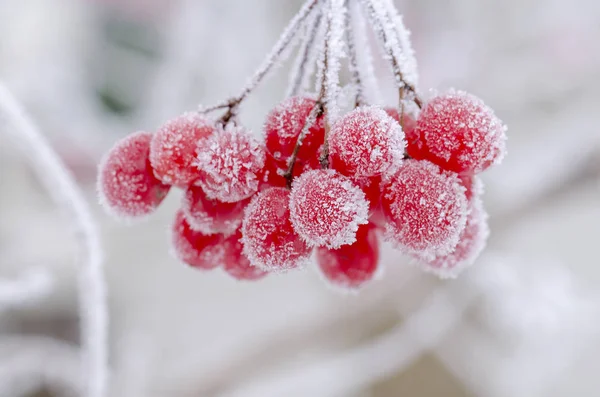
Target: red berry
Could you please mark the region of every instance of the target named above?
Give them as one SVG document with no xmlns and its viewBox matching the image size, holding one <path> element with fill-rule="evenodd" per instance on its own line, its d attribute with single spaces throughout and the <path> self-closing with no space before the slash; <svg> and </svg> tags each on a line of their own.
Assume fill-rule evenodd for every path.
<svg viewBox="0 0 600 397">
<path fill-rule="evenodd" d="M 325 278 L 333 284 L 337 286 L 348 288 L 358 288 L 367 282 L 372 279 L 378 267 L 378 259 L 379 253 L 378 240 L 375 226 L 370 224 L 359 226 L 356 236 L 356 240 L 353 244 L 341 246 L 337 249 L 318 248 L 316 254 L 317 263 Z"/>
<path fill-rule="evenodd" d="M 172 251 L 175 257 L 184 263 L 196 268 L 208 270 L 216 267 L 222 264 L 224 252 L 223 243 L 223 235 L 217 234 L 207 235 L 193 230 L 185 218 L 183 211 L 178 210 L 175 216 L 171 231 L 171 237 Z"/>
<path fill-rule="evenodd" d="M 208 137 L 198 142 L 196 165 L 201 174 L 198 183 L 209 198 L 229 203 L 239 201 L 248 198 L 258 190 L 259 182 L 259 176 L 264 166 L 265 156 L 264 150 L 253 137 L 249 131 L 242 127 L 229 124 L 224 128 L 218 127 L 217 131 Z"/>
<path fill-rule="evenodd" d="M 185 191 L 182 200 L 182 209 L 190 226 L 195 230 L 207 234 L 222 233 L 220 234 L 230 235 L 236 231 L 241 224 L 245 207 L 249 201 L 248 199 L 233 203 L 224 203 L 217 200 L 213 200 L 208 198 L 200 187 L 196 186 L 190 186 Z"/>
<path fill-rule="evenodd" d="M 183 187 L 192 183 L 199 177 L 198 171 L 193 164 L 196 157 L 197 142 L 207 137 L 215 130 L 214 123 L 205 117 L 195 113 L 186 113 L 167 122 L 161 126 L 151 141 L 150 154 L 150 159 L 155 175 L 165 183 Z"/>
<path fill-rule="evenodd" d="M 152 134 L 145 132 L 137 132 L 120 140 L 107 152 L 99 166 L 97 184 L 101 204 L 110 213 L 118 217 L 134 218 L 152 213 L 162 201 L 169 191 L 170 187 L 161 183 L 154 175 L 149 160 L 149 150 Z"/>
<path fill-rule="evenodd" d="M 382 209 L 387 221 L 386 227 L 388 238 L 408 253 L 417 254 L 422 257 L 429 258 L 450 253 L 457 243 L 466 221 L 466 200 L 464 189 L 460 184 L 457 174 L 442 171 L 435 165 L 426 161 L 406 160 L 403 165 L 398 171 L 382 188 Z"/>
<path fill-rule="evenodd" d="M 243 253 L 243 245 L 241 241 L 242 233 L 239 231 L 227 238 L 224 243 L 224 253 L 223 268 L 227 273 L 236 279 L 241 280 L 257 280 L 267 275 L 268 273 L 255 266 L 252 266 L 249 260 Z"/>
<path fill-rule="evenodd" d="M 270 187 L 287 187 L 287 182 L 284 176 L 283 176 L 287 170 L 287 166 L 283 165 L 275 160 L 269 153 L 266 153 L 264 166 L 259 177 L 260 182 L 259 186 L 259 190 Z M 296 161 L 293 171 L 293 178 L 300 175 L 305 171 L 305 167 L 300 161 Z"/>
<path fill-rule="evenodd" d="M 276 160 L 286 164 L 293 151 L 298 138 L 304 127 L 310 113 L 316 102 L 314 99 L 300 96 L 292 97 L 286 99 L 272 110 L 268 115 L 265 122 L 266 147 L 268 151 Z M 319 148 L 323 145 L 325 132 L 324 123 L 324 117 L 320 116 L 309 130 L 304 139 L 298 153 L 297 158 L 300 162 L 309 164 L 313 168 L 318 168 L 318 155 Z"/>
<path fill-rule="evenodd" d="M 381 194 L 381 183 L 382 181 L 381 176 L 376 176 L 374 177 L 352 178 L 353 182 L 359 186 L 363 191 L 369 203 L 370 213 L 372 213 L 379 207 Z"/>
<path fill-rule="evenodd" d="M 303 266 L 308 260 L 311 253 L 311 249 L 294 230 L 290 221 L 289 201 L 290 193 L 286 188 L 271 188 L 260 192 L 255 195 L 246 209 L 242 225 L 244 252 L 252 265 L 267 271 L 283 271 Z"/>
<path fill-rule="evenodd" d="M 290 218 L 295 231 L 311 246 L 325 246 L 329 248 L 337 248 L 345 244 L 350 244 L 356 241 L 356 233 L 360 224 L 366 224 L 368 220 L 369 204 L 366 199 L 363 191 L 348 178 L 333 170 L 313 170 L 304 173 L 294 180 L 290 197 Z"/>
<path fill-rule="evenodd" d="M 330 159 L 332 167 L 345 175 L 357 177 L 377 176 L 391 171 L 400 165 L 403 158 L 405 145 L 403 132 L 399 124 L 382 109 L 372 106 L 357 108 L 343 116 L 334 124 L 328 136 Z"/>
<path fill-rule="evenodd" d="M 463 270 L 467 267 L 473 264 L 484 248 L 489 234 L 489 229 L 487 223 L 487 215 L 479 197 L 475 196 L 473 201 L 469 202 L 469 207 L 470 211 L 467 217 L 466 225 L 460 236 L 458 244 L 452 253 L 444 256 L 439 256 L 425 264 L 427 270 L 435 273 L 444 278 L 455 277 Z"/>
<path fill-rule="evenodd" d="M 421 148 L 415 154 L 415 158 L 428 160 L 447 170 L 462 173 L 466 172 L 473 173 L 481 172 L 493 164 L 501 161 L 505 151 L 505 127 L 490 108 L 484 104 L 482 100 L 470 94 L 460 91 L 451 90 L 447 93 L 436 96 L 424 107 L 417 121 L 416 133 L 417 137 L 417 145 Z"/>
<path fill-rule="evenodd" d="M 416 133 L 416 120 L 414 116 L 406 113 L 403 115 L 402 124 L 400 120 L 400 115 L 399 111 L 395 108 L 385 108 L 385 111 L 396 121 L 401 124 L 403 130 L 405 135 L 406 145 L 406 150 L 409 156 L 414 158 L 419 157 L 418 154 L 419 149 L 418 142 L 418 136 Z"/>
<path fill-rule="evenodd" d="M 478 197 L 482 195 L 484 190 L 483 183 L 480 178 L 475 175 L 471 174 L 459 174 L 459 179 L 462 186 L 467 190 L 465 191 L 466 197 L 469 202 L 471 201 L 473 197 Z"/>
</svg>

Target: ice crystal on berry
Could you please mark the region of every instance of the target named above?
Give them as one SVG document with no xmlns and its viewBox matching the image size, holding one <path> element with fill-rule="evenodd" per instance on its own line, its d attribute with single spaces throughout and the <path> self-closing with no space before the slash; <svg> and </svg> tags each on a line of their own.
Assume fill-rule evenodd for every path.
<svg viewBox="0 0 600 397">
<path fill-rule="evenodd" d="M 230 124 L 223 128 L 219 127 L 216 131 L 207 138 L 199 141 L 197 148 L 197 156 L 195 164 L 200 173 L 199 184 L 209 198 L 231 203 L 248 198 L 258 190 L 259 182 L 259 175 L 263 168 L 265 157 L 264 150 L 246 128 Z"/>
<path fill-rule="evenodd" d="M 243 252 L 242 233 L 239 231 L 226 239 L 223 244 L 224 248 L 223 269 L 232 277 L 239 280 L 257 280 L 267 275 L 267 272 L 255 266 L 253 266 Z"/>
<path fill-rule="evenodd" d="M 149 214 L 155 210 L 167 194 L 170 186 L 164 184 L 155 177 L 149 161 L 150 142 L 152 138 L 152 134 L 145 132 L 137 132 L 126 137 L 116 143 L 110 151 L 106 153 L 99 166 L 98 173 L 98 190 L 101 203 L 106 210 L 117 217 L 126 218 L 134 218 Z"/>
<path fill-rule="evenodd" d="M 362 190 L 348 178 L 333 170 L 314 170 L 306 172 L 299 177 L 295 179 L 290 197 L 290 218 L 296 232 L 311 246 L 324 246 L 330 248 L 338 248 L 345 244 L 350 244 L 356 241 L 356 235 L 359 225 L 367 223 L 368 219 L 369 205 Z"/>
<path fill-rule="evenodd" d="M 466 172 L 481 172 L 493 164 L 501 161 L 505 151 L 505 127 L 490 108 L 484 104 L 482 100 L 472 95 L 462 91 L 449 90 L 449 92 L 436 96 L 429 101 L 418 117 L 416 131 L 416 149 L 412 155 L 416 158 L 429 160 L 445 169 L 459 173 Z"/>
<path fill-rule="evenodd" d="M 435 165 L 427 161 L 407 160 L 394 176 L 384 184 L 381 201 L 382 209 L 387 221 L 386 226 L 388 238 L 407 252 L 416 254 L 424 258 L 431 259 L 439 255 L 445 255 L 451 252 L 456 245 L 460 234 L 464 228 L 466 220 L 466 204 L 465 189 L 460 184 L 457 174 L 442 171 Z"/>
<path fill-rule="evenodd" d="M 195 230 L 207 234 L 222 233 L 220 234 L 230 235 L 236 231 L 241 224 L 244 209 L 249 200 L 244 200 L 233 203 L 226 203 L 216 200 L 208 198 L 200 186 L 190 186 L 185 191 L 182 200 L 182 209 L 191 227 Z"/>
<path fill-rule="evenodd" d="M 284 188 L 271 188 L 256 194 L 246 209 L 242 225 L 244 252 L 252 265 L 267 271 L 283 271 L 303 266 L 307 261 L 311 252 L 310 248 L 294 230 L 290 221 L 289 199 L 291 194 Z"/>
<path fill-rule="evenodd" d="M 195 160 L 198 141 L 202 140 L 214 132 L 215 128 L 213 122 L 207 118 L 196 113 L 186 113 L 167 122 L 158 129 L 151 142 L 150 151 L 150 159 L 155 175 L 165 183 L 184 187 L 198 178 L 199 174 L 193 164 Z"/>
<path fill-rule="evenodd" d="M 292 155 L 296 142 L 306 123 L 312 109 L 316 104 L 316 100 L 303 96 L 295 96 L 285 100 L 274 108 L 267 116 L 264 127 L 266 147 L 269 152 L 279 164 L 283 164 L 283 168 L 287 168 L 287 160 Z M 300 163 L 307 163 L 314 168 L 318 167 L 319 148 L 323 145 L 325 132 L 324 123 L 324 117 L 321 115 L 309 129 L 298 151 L 297 160 Z"/>
<path fill-rule="evenodd" d="M 221 265 L 223 261 L 224 252 L 223 245 L 223 236 L 218 234 L 208 235 L 195 231 L 191 228 L 184 215 L 183 211 L 179 210 L 176 214 L 171 230 L 171 242 L 172 252 L 175 257 L 182 262 L 196 268 L 200 269 L 209 270 Z"/>
<path fill-rule="evenodd" d="M 373 106 L 358 108 L 341 117 L 333 126 L 328 137 L 331 166 L 345 175 L 360 177 L 376 176 L 387 172 L 400 165 L 404 152 L 404 134 L 400 125 L 383 110 Z"/>
<path fill-rule="evenodd" d="M 487 223 L 487 214 L 479 197 L 474 197 L 469 204 L 469 212 L 467 218 L 465 227 L 459 238 L 459 242 L 455 248 L 450 254 L 436 257 L 432 260 L 424 262 L 425 269 L 443 278 L 454 278 L 463 270 L 474 263 L 484 248 L 489 234 L 489 229 Z"/>
<path fill-rule="evenodd" d="M 361 286 L 372 279 L 378 268 L 379 253 L 378 240 L 375 226 L 371 224 L 366 224 L 359 227 L 356 236 L 356 241 L 348 245 L 344 245 L 337 249 L 329 249 L 322 247 L 317 249 L 316 254 L 317 263 L 320 270 L 326 279 L 334 285 L 340 287 L 353 289 Z"/>
</svg>

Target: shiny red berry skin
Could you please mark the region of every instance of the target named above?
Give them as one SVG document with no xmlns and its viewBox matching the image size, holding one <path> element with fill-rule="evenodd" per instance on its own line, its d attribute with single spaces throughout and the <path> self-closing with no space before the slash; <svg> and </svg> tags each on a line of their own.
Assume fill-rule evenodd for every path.
<svg viewBox="0 0 600 397">
<path fill-rule="evenodd" d="M 181 207 L 189 224 L 194 230 L 199 231 L 205 234 L 211 234 L 220 233 L 226 235 L 230 235 L 236 231 L 241 224 L 245 207 L 248 203 L 249 199 L 244 200 L 232 203 L 226 203 L 216 200 L 208 198 L 200 186 L 189 186 L 184 192 Z"/>
<path fill-rule="evenodd" d="M 152 138 L 152 134 L 145 132 L 136 132 L 118 141 L 105 155 L 98 169 L 98 179 L 97 184 L 101 204 L 110 213 L 119 218 L 137 218 L 153 213 L 168 193 L 170 186 L 164 184 L 154 176 L 149 160 L 150 142 Z"/>
<path fill-rule="evenodd" d="M 204 116 L 194 113 L 186 113 L 168 121 L 160 127 L 152 139 L 150 147 L 150 161 L 154 170 L 154 174 L 164 183 L 184 187 L 192 183 L 200 176 L 194 164 L 196 157 L 196 151 L 198 142 L 206 138 L 215 131 L 214 123 Z"/>
<path fill-rule="evenodd" d="M 224 251 L 223 268 L 229 275 L 238 280 L 257 280 L 265 277 L 268 273 L 255 266 L 252 266 L 248 258 L 243 253 L 243 244 L 241 241 L 242 235 L 240 231 L 238 231 L 224 240 Z"/>
<path fill-rule="evenodd" d="M 182 262 L 192 267 L 205 270 L 209 270 L 220 266 L 223 262 L 224 255 L 223 236 L 218 234 L 207 235 L 193 230 L 185 218 L 183 211 L 177 210 L 171 230 L 171 246 L 173 255 Z"/>
<path fill-rule="evenodd" d="M 290 221 L 289 201 L 291 193 L 285 188 L 270 188 L 256 194 L 246 208 L 242 226 L 244 253 L 249 259 L 251 264 L 265 271 L 280 272 L 304 266 L 307 262 L 312 250 L 294 230 Z"/>
<path fill-rule="evenodd" d="M 359 288 L 373 278 L 378 268 L 379 250 L 378 239 L 375 226 L 371 224 L 361 225 L 358 229 L 355 242 L 348 245 L 344 245 L 337 249 L 318 248 L 316 252 L 316 259 L 320 270 L 326 279 L 335 286 L 351 289 Z"/>
</svg>

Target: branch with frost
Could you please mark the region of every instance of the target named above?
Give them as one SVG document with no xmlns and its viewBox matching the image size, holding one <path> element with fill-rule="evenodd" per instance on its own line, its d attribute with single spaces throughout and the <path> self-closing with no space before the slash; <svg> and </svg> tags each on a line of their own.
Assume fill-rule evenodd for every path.
<svg viewBox="0 0 600 397">
<path fill-rule="evenodd" d="M 389 12 L 388 6 L 385 4 L 385 0 L 360 0 L 364 10 L 381 42 L 386 58 L 389 62 L 397 84 L 399 89 L 399 103 L 401 104 L 405 98 L 405 90 L 412 96 L 413 101 L 420 109 L 423 104 L 416 90 L 417 75 L 416 68 L 416 61 L 411 61 L 412 49 L 404 51 L 401 43 L 405 40 L 404 45 L 409 46 L 408 34 L 400 33 L 401 31 L 407 32 L 399 16 L 393 20 Z M 404 36 L 404 40 L 399 39 Z M 398 26 L 402 26 L 401 30 Z"/>
<path fill-rule="evenodd" d="M 363 83 L 364 93 L 365 99 L 368 103 L 377 104 L 381 103 L 381 96 L 373 62 L 373 55 L 371 50 L 371 46 L 364 16 L 361 11 L 359 2 L 353 0 L 348 11 L 351 15 L 351 27 L 354 33 L 356 51 L 357 53 L 357 67 L 360 78 Z"/>
<path fill-rule="evenodd" d="M 5 308 L 23 304 L 37 300 L 46 295 L 50 292 L 53 286 L 53 279 L 50 273 L 43 269 L 28 270 L 18 277 L 12 280 L 0 280 L 0 311 Z"/>
<path fill-rule="evenodd" d="M 358 63 L 358 56 L 356 46 L 356 33 L 353 29 L 353 23 L 352 19 L 356 16 L 350 11 L 350 1 L 346 0 L 345 3 L 346 11 L 344 23 L 345 25 L 345 35 L 346 45 L 348 50 L 349 68 L 352 78 L 352 83 L 355 89 L 355 94 L 354 107 L 357 107 L 366 104 L 366 100 L 364 94 L 365 90 L 363 84 L 359 66 Z"/>
<path fill-rule="evenodd" d="M 84 379 L 81 368 L 80 351 L 76 346 L 48 337 L 28 336 L 3 336 L 0 340 L 0 397 L 10 397 L 29 396 L 43 388 L 57 395 L 74 397 L 81 396 L 84 389 Z"/>
<path fill-rule="evenodd" d="M 107 312 L 106 289 L 102 267 L 102 254 L 97 227 L 83 194 L 59 158 L 27 114 L 7 88 L 0 84 L 0 124 L 5 132 L 19 144 L 46 188 L 59 207 L 67 213 L 73 226 L 81 256 L 85 258 L 79 274 L 79 286 L 81 331 L 86 377 L 85 395 L 89 397 L 101 397 L 105 395 L 107 378 Z"/>
<path fill-rule="evenodd" d="M 305 33 L 296 59 L 290 73 L 289 84 L 286 97 L 296 96 L 308 86 L 308 81 L 312 71 L 317 54 L 315 43 L 321 26 L 322 15 L 320 3 L 314 11 L 315 14 L 311 21 L 307 24 Z"/>
<path fill-rule="evenodd" d="M 243 88 L 239 94 L 227 100 L 206 108 L 200 107 L 199 110 L 203 114 L 214 110 L 228 108 L 227 112 L 221 119 L 222 123 L 227 123 L 237 112 L 239 105 L 258 85 L 269 73 L 277 63 L 281 61 L 282 56 L 301 28 L 313 9 L 317 6 L 320 0 L 308 0 L 296 15 L 292 19 L 277 42 L 258 69 Z"/>
</svg>

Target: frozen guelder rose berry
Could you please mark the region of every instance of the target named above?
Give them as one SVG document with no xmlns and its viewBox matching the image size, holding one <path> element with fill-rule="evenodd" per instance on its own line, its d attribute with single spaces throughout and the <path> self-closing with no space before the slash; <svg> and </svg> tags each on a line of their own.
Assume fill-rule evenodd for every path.
<svg viewBox="0 0 600 397">
<path fill-rule="evenodd" d="M 229 275 L 238 280 L 257 280 L 267 275 L 268 273 L 255 266 L 252 266 L 249 260 L 243 253 L 243 245 L 241 241 L 242 233 L 239 231 L 228 237 L 224 242 L 224 253 L 223 268 Z"/>
<path fill-rule="evenodd" d="M 469 213 L 467 217 L 466 225 L 459 238 L 459 242 L 453 252 L 444 256 L 438 256 L 434 259 L 430 261 L 426 261 L 424 265 L 426 270 L 434 273 L 443 278 L 455 278 L 464 269 L 472 265 L 482 252 L 489 236 L 489 230 L 487 222 L 488 217 L 480 198 L 475 195 L 469 205 Z"/>
<path fill-rule="evenodd" d="M 99 165 L 97 185 L 101 204 L 110 213 L 119 218 L 136 218 L 152 213 L 162 201 L 171 187 L 164 184 L 155 177 L 149 161 L 149 151 L 152 134 L 145 132 L 136 132 L 120 140 L 108 151 Z"/>
<path fill-rule="evenodd" d="M 267 116 L 264 127 L 267 151 L 279 162 L 283 164 L 281 167 L 286 168 L 287 161 L 292 154 L 298 138 L 304 127 L 313 107 L 315 106 L 316 100 L 301 96 L 294 96 L 286 99 L 272 110 Z M 308 131 L 298 152 L 297 159 L 300 163 L 305 163 L 312 168 L 318 168 L 319 148 L 323 145 L 325 132 L 324 123 L 324 117 L 321 115 Z"/>
<path fill-rule="evenodd" d="M 336 286 L 351 289 L 358 288 L 372 279 L 376 272 L 378 267 L 379 251 L 377 234 L 375 226 L 370 224 L 360 226 L 357 232 L 355 242 L 348 245 L 344 245 L 337 249 L 317 248 L 316 255 L 317 263 L 321 272 L 327 280 Z"/>
<path fill-rule="evenodd" d="M 199 141 L 197 148 L 197 158 L 195 164 L 200 173 L 200 177 L 197 182 L 209 198 L 230 203 L 239 201 L 251 197 L 259 188 L 259 178 L 264 166 L 265 156 L 264 149 L 246 128 L 230 124 L 223 128 L 219 126 L 216 131 L 207 138 Z"/>
<path fill-rule="evenodd" d="M 401 123 L 400 114 L 397 108 L 388 107 L 384 109 L 389 115 L 401 125 L 405 135 L 406 147 L 406 151 L 409 156 L 415 158 L 419 157 L 417 153 L 419 149 L 418 142 L 418 137 L 415 131 L 416 129 L 416 118 L 412 114 L 404 113 Z"/>
<path fill-rule="evenodd" d="M 458 173 L 477 173 L 487 169 L 490 165 L 501 162 L 505 152 L 506 128 L 494 113 L 492 109 L 485 105 L 481 99 L 462 91 L 451 90 L 446 93 L 438 95 L 431 99 L 422 110 L 417 121 L 415 144 L 417 148 L 413 154 L 415 158 L 428 160 L 438 165 L 444 169 Z"/>
<path fill-rule="evenodd" d="M 376 176 L 392 171 L 400 165 L 403 159 L 405 144 L 403 131 L 399 124 L 382 109 L 374 106 L 367 106 L 357 108 L 338 119 L 332 127 L 328 137 L 330 160 L 331 167 L 346 175 L 356 177 L 365 177 Z"/>
<path fill-rule="evenodd" d="M 456 246 L 460 234 L 463 230 L 466 222 L 467 204 L 464 187 L 461 186 L 457 174 L 441 171 L 439 167 L 427 161 L 406 160 L 395 175 L 383 185 L 382 190 L 381 207 L 386 219 L 386 227 L 387 237 L 406 253 L 416 254 L 423 258 L 432 259 L 436 256 L 449 254 Z"/>
<path fill-rule="evenodd" d="M 350 244 L 356 241 L 356 235 L 359 225 L 368 223 L 369 204 L 363 191 L 348 178 L 333 170 L 313 170 L 304 173 L 294 180 L 290 197 L 290 218 L 295 231 L 311 246 L 337 248 L 345 244 Z"/>
<path fill-rule="evenodd" d="M 249 201 L 249 199 L 244 200 L 233 203 L 224 203 L 213 199 L 209 199 L 200 186 L 189 186 L 185 191 L 182 200 L 182 209 L 190 226 L 195 230 L 207 234 L 211 234 L 220 233 L 226 235 L 230 235 L 236 231 L 241 224 L 245 207 Z"/>
<path fill-rule="evenodd" d="M 483 196 L 484 190 L 484 186 L 482 180 L 478 176 L 471 174 L 459 174 L 459 179 L 462 186 L 465 187 L 465 194 L 468 202 L 471 202 L 472 199 Z"/>
<path fill-rule="evenodd" d="M 242 242 L 244 246 L 244 253 L 252 265 L 269 272 L 280 272 L 304 266 L 310 257 L 311 249 L 294 230 L 290 221 L 289 200 L 290 192 L 285 188 L 270 188 L 255 194 L 245 211 L 245 215 L 242 224 Z"/>
<path fill-rule="evenodd" d="M 182 262 L 196 268 L 200 269 L 209 270 L 221 265 L 224 257 L 223 236 L 218 234 L 207 235 L 193 230 L 185 218 L 184 212 L 178 209 L 171 230 L 171 242 L 172 252 L 175 257 Z"/>
<path fill-rule="evenodd" d="M 198 171 L 193 164 L 195 160 L 198 141 L 205 139 L 215 131 L 214 123 L 204 116 L 194 113 L 186 113 L 168 121 L 160 127 L 152 139 L 150 147 L 150 159 L 155 175 L 165 183 L 182 187 L 189 185 L 199 177 Z"/>
</svg>

